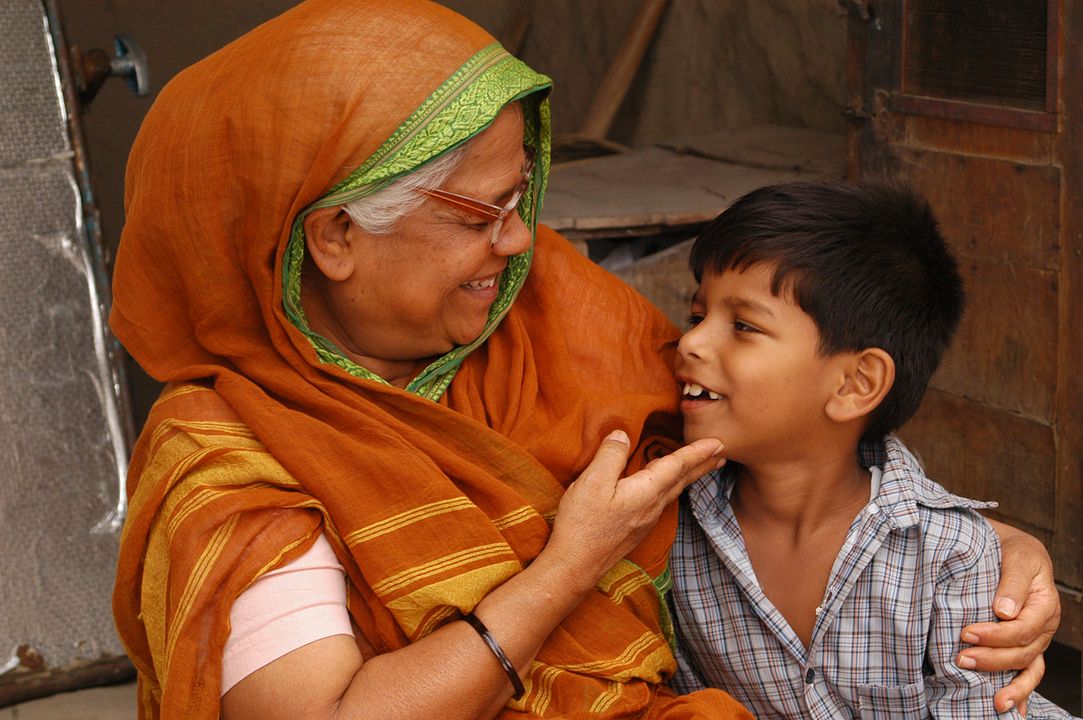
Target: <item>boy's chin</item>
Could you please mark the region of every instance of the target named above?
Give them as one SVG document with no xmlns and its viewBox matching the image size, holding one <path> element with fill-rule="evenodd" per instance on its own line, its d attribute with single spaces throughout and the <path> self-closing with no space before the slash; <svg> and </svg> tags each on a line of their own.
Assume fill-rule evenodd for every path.
<svg viewBox="0 0 1083 720">
<path fill-rule="evenodd" d="M 690 443 L 700 439 L 709 438 L 722 440 L 721 436 L 718 432 L 713 432 L 709 429 L 694 425 L 686 424 L 683 429 L 683 435 L 685 443 Z"/>
</svg>

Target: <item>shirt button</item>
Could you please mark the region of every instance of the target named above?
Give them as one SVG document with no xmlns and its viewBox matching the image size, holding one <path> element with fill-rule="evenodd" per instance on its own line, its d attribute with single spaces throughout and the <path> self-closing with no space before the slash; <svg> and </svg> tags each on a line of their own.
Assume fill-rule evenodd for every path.
<svg viewBox="0 0 1083 720">
<path fill-rule="evenodd" d="M 876 503 L 869 503 L 865 511 L 870 515 L 874 515 L 879 512 L 879 508 Z"/>
<path fill-rule="evenodd" d="M 814 611 L 814 615 L 818 616 L 821 614 L 822 610 L 822 606 L 817 606 Z"/>
</svg>

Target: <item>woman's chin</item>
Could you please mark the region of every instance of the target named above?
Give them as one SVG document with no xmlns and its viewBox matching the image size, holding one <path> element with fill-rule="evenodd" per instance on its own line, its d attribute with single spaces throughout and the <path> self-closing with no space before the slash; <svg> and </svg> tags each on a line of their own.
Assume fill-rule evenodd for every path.
<svg viewBox="0 0 1083 720">
<path fill-rule="evenodd" d="M 489 307 L 486 305 L 484 313 L 474 313 L 468 322 L 460 322 L 450 334 L 450 337 L 456 347 L 459 346 L 468 345 L 478 339 L 484 331 L 488 322 L 488 313 Z"/>
</svg>

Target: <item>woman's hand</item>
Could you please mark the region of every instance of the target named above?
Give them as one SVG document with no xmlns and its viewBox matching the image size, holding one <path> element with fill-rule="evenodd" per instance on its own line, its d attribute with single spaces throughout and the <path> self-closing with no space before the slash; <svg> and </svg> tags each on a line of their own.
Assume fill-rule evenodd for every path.
<svg viewBox="0 0 1083 720">
<path fill-rule="evenodd" d="M 241 680 L 222 698 L 222 720 L 332 720 L 345 717 L 416 718 L 438 717 L 444 720 L 473 720 L 495 717 L 513 692 L 502 667 L 471 627 L 462 622 L 449 622 L 424 638 L 400 649 L 364 660 L 352 637 L 328 637 L 299 648 Z M 524 570 L 488 593 L 474 609 L 520 673 L 525 673 L 547 637 L 612 565 L 636 546 L 682 489 L 703 473 L 721 464 L 721 442 L 704 439 L 649 464 L 642 470 L 621 480 L 630 449 L 627 435 L 617 430 L 604 441 L 590 464 L 566 492 L 560 504 L 552 536 L 543 552 Z"/>
<path fill-rule="evenodd" d="M 1045 668 L 1042 652 L 1048 647 L 1059 624 L 1060 616 L 1059 596 L 1054 583 L 1052 562 L 1045 548 L 1040 541 L 1014 527 L 990 520 L 1001 539 L 1002 551 L 1002 567 L 1001 580 L 994 598 L 993 609 L 1002 622 L 980 623 L 965 626 L 960 639 L 975 646 L 961 652 L 956 663 L 961 667 L 987 671 L 1022 670 L 1009 685 L 995 693 L 994 702 L 997 711 L 1002 712 L 1014 705 L 1022 707 L 1042 678 Z"/>
<path fill-rule="evenodd" d="M 620 475 L 625 467 L 630 449 L 628 436 L 618 429 L 607 436 L 590 464 L 567 489 L 559 505 L 552 534 L 542 554 L 556 559 L 564 569 L 571 585 L 584 593 L 619 560 L 635 548 L 656 523 L 665 507 L 675 500 L 686 486 L 707 472 L 721 466 L 723 446 L 719 440 L 702 439 L 649 463 L 641 470 L 622 479 Z"/>
</svg>

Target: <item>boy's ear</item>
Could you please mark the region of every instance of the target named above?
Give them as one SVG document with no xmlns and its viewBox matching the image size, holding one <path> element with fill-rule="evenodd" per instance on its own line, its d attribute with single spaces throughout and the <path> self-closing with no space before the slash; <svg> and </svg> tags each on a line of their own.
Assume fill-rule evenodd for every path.
<svg viewBox="0 0 1083 720">
<path fill-rule="evenodd" d="M 895 377 L 895 367 L 893 359 L 887 352 L 879 348 L 867 348 L 859 352 L 849 354 L 845 356 L 840 379 L 835 391 L 828 400 L 825 410 L 829 418 L 837 422 L 847 422 L 867 416 L 883 401 L 893 385 Z"/>
<path fill-rule="evenodd" d="M 307 253 L 321 273 L 331 281 L 340 282 L 349 278 L 353 274 L 355 258 L 350 245 L 350 231 L 353 226 L 347 213 L 337 206 L 311 211 L 303 221 Z"/>
</svg>

